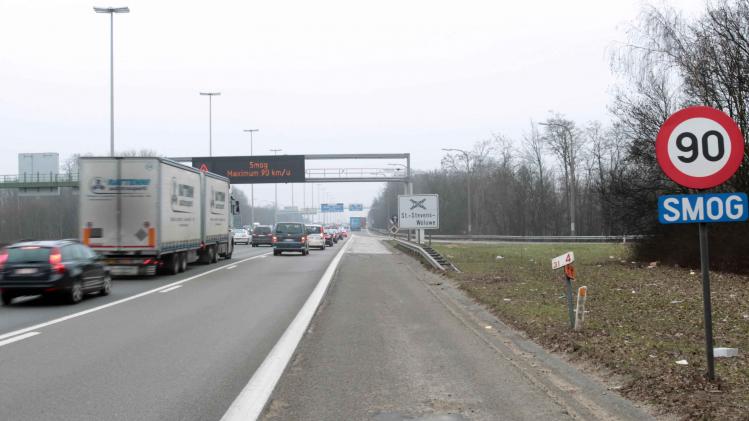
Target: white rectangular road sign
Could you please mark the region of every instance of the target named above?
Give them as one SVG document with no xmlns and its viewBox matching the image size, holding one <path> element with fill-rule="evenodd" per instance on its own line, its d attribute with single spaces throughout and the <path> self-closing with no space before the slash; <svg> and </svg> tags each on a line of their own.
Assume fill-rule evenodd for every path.
<svg viewBox="0 0 749 421">
<path fill-rule="evenodd" d="M 416 195 L 398 195 L 398 223 L 400 229 L 439 229 L 439 198 L 437 194 L 418 194 Z"/>
<path fill-rule="evenodd" d="M 574 262 L 574 252 L 568 252 L 552 259 L 552 269 L 557 269 L 570 264 Z"/>
</svg>

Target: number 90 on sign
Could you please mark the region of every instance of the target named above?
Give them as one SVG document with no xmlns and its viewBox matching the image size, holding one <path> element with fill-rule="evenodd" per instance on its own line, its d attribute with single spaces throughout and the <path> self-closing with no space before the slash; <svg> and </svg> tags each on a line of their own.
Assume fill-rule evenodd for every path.
<svg viewBox="0 0 749 421">
<path fill-rule="evenodd" d="M 686 187 L 704 189 L 722 184 L 732 176 L 741 164 L 744 150 L 743 137 L 736 123 L 722 111 L 707 107 L 690 107 L 679 111 L 668 118 L 659 131 L 656 141 L 656 155 L 659 163 L 665 174 L 675 182 Z"/>
</svg>

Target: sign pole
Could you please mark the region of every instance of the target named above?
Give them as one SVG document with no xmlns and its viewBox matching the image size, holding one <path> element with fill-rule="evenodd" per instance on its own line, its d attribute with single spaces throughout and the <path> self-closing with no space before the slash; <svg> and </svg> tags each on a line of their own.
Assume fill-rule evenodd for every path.
<svg viewBox="0 0 749 421">
<path fill-rule="evenodd" d="M 699 232 L 700 254 L 703 294 L 706 352 L 708 372 L 708 378 L 711 382 L 715 380 L 714 364 L 713 345 L 712 317 L 711 302 L 711 295 L 709 273 L 708 227 L 706 223 L 699 223 Z"/>
<path fill-rule="evenodd" d="M 571 279 L 565 273 L 566 294 L 567 298 L 568 312 L 570 323 L 570 328 L 574 329 L 575 323 L 574 311 L 573 296 L 573 289 Z"/>
</svg>

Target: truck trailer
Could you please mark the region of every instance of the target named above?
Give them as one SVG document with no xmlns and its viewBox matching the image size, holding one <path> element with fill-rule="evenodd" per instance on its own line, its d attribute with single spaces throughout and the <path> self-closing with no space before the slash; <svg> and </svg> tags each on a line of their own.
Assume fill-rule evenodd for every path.
<svg viewBox="0 0 749 421">
<path fill-rule="evenodd" d="M 351 231 L 357 231 L 366 230 L 367 224 L 367 218 L 365 217 L 350 217 L 350 225 Z"/>
<path fill-rule="evenodd" d="M 216 263 L 221 256 L 229 260 L 233 252 L 233 241 L 230 231 L 231 215 L 238 211 L 230 194 L 229 180 L 222 176 L 198 170 L 164 158 L 138 157 L 82 157 L 79 161 L 80 187 L 79 222 L 81 226 L 81 241 L 105 257 L 113 275 L 155 275 L 158 270 L 173 274 L 184 271 L 190 262 Z"/>
</svg>

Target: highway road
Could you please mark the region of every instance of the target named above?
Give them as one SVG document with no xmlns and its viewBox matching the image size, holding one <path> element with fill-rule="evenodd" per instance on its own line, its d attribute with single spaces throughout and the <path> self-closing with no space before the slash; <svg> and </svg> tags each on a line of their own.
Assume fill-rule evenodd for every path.
<svg viewBox="0 0 749 421">
<path fill-rule="evenodd" d="M 34 299 L 0 308 L 0 419 L 12 420 L 216 420 L 221 418 L 297 314 L 342 245 L 322 251 L 312 251 L 309 256 L 289 255 L 273 257 L 269 248 L 238 247 L 232 260 L 213 265 L 193 265 L 184 274 L 156 278 L 115 280 L 112 294 L 106 298 L 93 296 L 74 306 L 60 304 L 52 300 Z"/>
<path fill-rule="evenodd" d="M 361 233 L 329 250 L 275 257 L 268 248 L 238 247 L 234 259 L 214 265 L 194 265 L 185 274 L 147 279 L 116 279 L 111 297 L 91 297 L 74 306 L 33 298 L 0 309 L 0 420 L 255 420 L 373 420 L 380 421 L 425 420 L 649 419 L 648 414 L 607 390 L 606 386 L 513 332 L 441 277 L 425 270 L 416 260 L 382 243 L 377 237 Z"/>
</svg>

